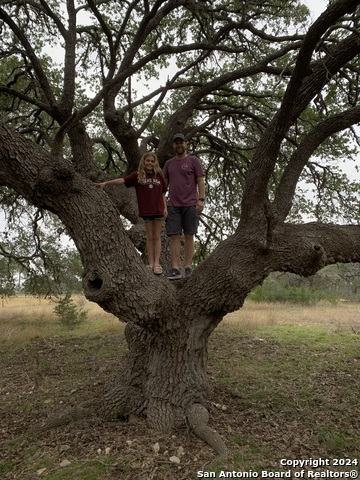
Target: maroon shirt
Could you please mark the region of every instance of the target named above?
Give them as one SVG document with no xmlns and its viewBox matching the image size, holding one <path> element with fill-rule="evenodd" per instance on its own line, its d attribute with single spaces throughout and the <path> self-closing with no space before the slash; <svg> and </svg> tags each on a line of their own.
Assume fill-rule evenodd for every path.
<svg viewBox="0 0 360 480">
<path fill-rule="evenodd" d="M 164 204 L 163 195 L 166 191 L 166 184 L 162 175 L 158 174 L 146 174 L 145 184 L 140 183 L 138 180 L 138 176 L 137 172 L 134 172 L 124 177 L 126 187 L 134 187 L 136 191 L 139 213 L 139 217 L 150 216 L 164 216 Z"/>
</svg>

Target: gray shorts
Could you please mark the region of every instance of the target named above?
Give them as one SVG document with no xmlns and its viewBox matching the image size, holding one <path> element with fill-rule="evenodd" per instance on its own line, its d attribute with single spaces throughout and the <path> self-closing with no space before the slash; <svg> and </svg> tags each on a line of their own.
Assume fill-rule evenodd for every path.
<svg viewBox="0 0 360 480">
<path fill-rule="evenodd" d="M 168 215 L 166 219 L 166 232 L 168 236 L 174 235 L 183 233 L 182 231 L 186 234 L 191 234 L 193 235 L 197 233 L 198 225 L 198 215 L 196 211 L 196 206 L 174 207 L 169 206 L 168 209 Z"/>
<path fill-rule="evenodd" d="M 140 218 L 143 218 L 144 222 L 160 221 L 162 221 L 164 218 L 164 216 L 152 215 L 154 216 L 144 216 Z"/>
</svg>

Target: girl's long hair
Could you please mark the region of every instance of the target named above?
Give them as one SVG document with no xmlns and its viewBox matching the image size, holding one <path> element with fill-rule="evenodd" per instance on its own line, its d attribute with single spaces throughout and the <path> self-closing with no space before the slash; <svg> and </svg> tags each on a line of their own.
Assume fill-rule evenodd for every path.
<svg viewBox="0 0 360 480">
<path fill-rule="evenodd" d="M 145 159 L 149 157 L 153 157 L 155 159 L 154 170 L 154 175 L 158 174 L 163 175 L 162 170 L 159 164 L 158 159 L 155 153 L 151 152 L 146 152 L 141 158 L 139 162 L 137 173 L 138 173 L 138 179 L 139 183 L 145 184 L 146 176 L 145 163 Z"/>
</svg>

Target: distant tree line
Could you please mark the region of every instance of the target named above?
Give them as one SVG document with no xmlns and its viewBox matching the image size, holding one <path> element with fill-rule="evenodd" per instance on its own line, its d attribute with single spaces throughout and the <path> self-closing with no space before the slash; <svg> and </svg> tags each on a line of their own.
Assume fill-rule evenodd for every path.
<svg viewBox="0 0 360 480">
<path fill-rule="evenodd" d="M 68 247 L 55 249 L 48 255 L 46 264 L 38 261 L 36 264 L 26 266 L 20 262 L 4 257 L 0 257 L 0 299 L 21 294 L 45 297 L 61 296 L 68 292 L 73 293 L 82 293 L 81 276 L 82 269 L 79 255 L 76 250 Z"/>
<path fill-rule="evenodd" d="M 264 283 L 253 290 L 249 296 L 249 299 L 259 302 L 286 302 L 300 304 L 312 304 L 322 301 L 336 302 L 341 301 L 345 301 L 360 302 L 360 265 L 351 263 L 349 264 L 337 264 L 326 267 L 316 274 L 306 278 L 287 272 L 275 272 L 265 279 Z"/>
<path fill-rule="evenodd" d="M 343 300 L 355 302 L 360 302 L 360 265 L 353 263 L 348 264 L 337 264 L 326 267 L 316 274 L 306 278 L 287 272 L 275 272 L 269 275 L 261 286 L 254 289 L 249 296 L 250 300 L 261 302 L 285 302 L 301 304 L 311 304 L 323 301 L 337 302 Z M 58 247 L 47 257 L 47 267 L 39 264 L 31 269 L 24 269 L 20 263 L 5 257 L 0 258 L 0 299 L 20 294 L 31 295 L 39 297 L 62 296 L 68 293 L 74 294 L 82 293 L 81 276 L 82 267 L 79 255 L 76 250 L 70 247 Z"/>
</svg>

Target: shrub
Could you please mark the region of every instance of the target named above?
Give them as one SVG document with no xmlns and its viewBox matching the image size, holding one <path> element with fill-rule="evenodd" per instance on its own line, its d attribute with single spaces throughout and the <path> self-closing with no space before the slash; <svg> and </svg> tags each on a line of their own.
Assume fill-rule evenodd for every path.
<svg viewBox="0 0 360 480">
<path fill-rule="evenodd" d="M 85 311 L 76 307 L 70 293 L 68 291 L 63 298 L 59 300 L 57 304 L 54 308 L 55 313 L 59 319 L 60 324 L 64 327 L 70 329 L 74 329 L 84 323 L 87 318 L 87 311 Z"/>
</svg>

